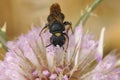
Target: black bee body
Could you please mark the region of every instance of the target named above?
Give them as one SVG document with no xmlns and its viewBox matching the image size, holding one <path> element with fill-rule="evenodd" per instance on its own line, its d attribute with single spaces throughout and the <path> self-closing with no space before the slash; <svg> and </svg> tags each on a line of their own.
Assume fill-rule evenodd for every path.
<svg viewBox="0 0 120 80">
<path fill-rule="evenodd" d="M 49 32 L 53 34 L 52 35 L 50 39 L 50 41 L 54 46 L 59 45 L 60 47 L 64 45 L 65 41 L 66 40 L 64 34 L 66 34 L 62 31 L 65 31 L 65 26 L 59 22 L 58 21 L 54 21 L 53 23 L 49 28 Z"/>
<path fill-rule="evenodd" d="M 52 35 L 50 38 L 50 42 L 52 43 L 46 46 L 47 47 L 51 45 L 51 44 L 55 46 L 59 45 L 61 48 L 65 43 L 67 39 L 68 41 L 67 43 L 69 43 L 69 37 L 68 36 L 66 32 L 67 32 L 66 27 L 65 29 L 66 24 L 67 26 L 68 24 L 71 29 L 71 23 L 70 23 L 66 21 L 64 23 L 64 19 L 65 17 L 63 13 L 61 13 L 61 10 L 59 4 L 56 3 L 54 4 L 50 7 L 50 13 L 47 19 L 48 23 L 49 24 L 45 24 L 47 25 L 41 30 L 40 35 L 42 31 L 46 28 L 50 29 L 49 30 L 49 31 Z M 68 47 L 68 44 L 67 45 Z"/>
<path fill-rule="evenodd" d="M 65 25 L 60 23 L 61 22 L 56 21 L 55 20 L 49 28 L 49 32 L 53 34 L 58 32 L 63 33 L 61 32 L 65 31 Z"/>
<path fill-rule="evenodd" d="M 58 37 L 54 35 L 51 36 L 50 41 L 54 46 L 59 45 L 60 47 L 64 45 L 65 41 L 66 40 L 64 35 L 62 33 L 62 35 Z"/>
</svg>

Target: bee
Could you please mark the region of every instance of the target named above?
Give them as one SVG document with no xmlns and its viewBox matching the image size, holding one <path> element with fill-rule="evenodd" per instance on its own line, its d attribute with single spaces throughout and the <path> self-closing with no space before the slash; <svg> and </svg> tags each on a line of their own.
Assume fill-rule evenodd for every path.
<svg viewBox="0 0 120 80">
<path fill-rule="evenodd" d="M 44 26 L 46 27 L 43 27 L 40 33 L 41 36 L 42 31 L 47 28 L 49 29 L 49 31 L 52 35 L 50 38 L 50 43 L 52 43 L 46 46 L 47 47 L 51 45 L 57 46 L 58 44 L 60 47 L 64 47 L 62 46 L 66 43 L 64 42 L 67 42 L 67 47 L 69 42 L 69 38 L 68 34 L 67 34 L 69 29 L 71 29 L 72 31 L 71 23 L 67 21 L 64 21 L 65 17 L 63 13 L 61 11 L 60 5 L 57 3 L 55 3 L 51 5 L 50 9 L 50 13 L 47 18 L 48 23 Z M 68 26 L 66 29 L 65 26 L 68 25 Z"/>
</svg>

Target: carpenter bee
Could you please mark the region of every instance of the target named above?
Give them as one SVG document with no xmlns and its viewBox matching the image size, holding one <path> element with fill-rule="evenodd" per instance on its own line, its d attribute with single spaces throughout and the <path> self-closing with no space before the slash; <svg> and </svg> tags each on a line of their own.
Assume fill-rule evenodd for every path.
<svg viewBox="0 0 120 80">
<path fill-rule="evenodd" d="M 67 46 L 68 46 L 69 40 L 68 34 L 67 34 L 69 29 L 71 29 L 72 31 L 71 23 L 67 21 L 64 21 L 65 16 L 64 15 L 61 11 L 61 9 L 58 3 L 55 3 L 51 5 L 50 9 L 50 13 L 47 18 L 48 23 L 44 26 L 46 27 L 43 27 L 40 33 L 41 36 L 42 31 L 47 28 L 49 29 L 49 31 L 52 35 L 50 38 L 50 42 L 52 43 L 46 46 L 47 47 L 51 45 L 55 45 L 54 46 L 60 45 L 58 46 L 65 48 L 62 46 L 66 43 L 64 42 L 67 42 Z M 66 29 L 65 26 L 68 25 L 68 26 Z"/>
</svg>

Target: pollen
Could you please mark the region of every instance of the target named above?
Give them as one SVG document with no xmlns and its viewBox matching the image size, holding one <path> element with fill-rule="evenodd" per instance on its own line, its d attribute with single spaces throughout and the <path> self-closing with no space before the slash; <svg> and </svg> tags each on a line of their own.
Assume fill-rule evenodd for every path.
<svg viewBox="0 0 120 80">
<path fill-rule="evenodd" d="M 55 33 L 55 36 L 61 36 L 61 33 Z"/>
</svg>

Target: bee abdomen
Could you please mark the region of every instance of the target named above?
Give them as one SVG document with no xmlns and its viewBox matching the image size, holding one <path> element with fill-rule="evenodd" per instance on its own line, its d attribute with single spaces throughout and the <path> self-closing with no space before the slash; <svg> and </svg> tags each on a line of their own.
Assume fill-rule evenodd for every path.
<svg viewBox="0 0 120 80">
<path fill-rule="evenodd" d="M 55 15 L 61 13 L 61 9 L 58 3 L 56 3 L 52 4 L 52 6 L 50 8 L 50 14 L 54 14 Z"/>
</svg>

